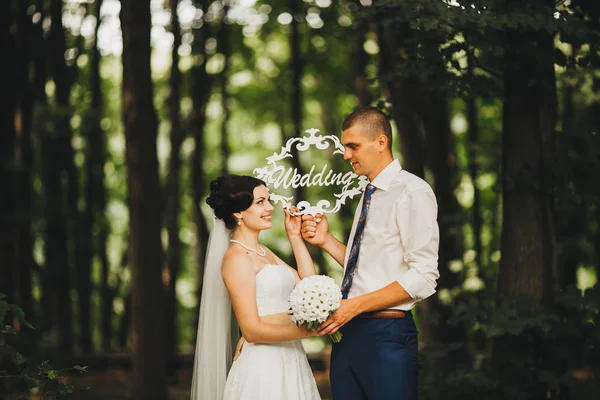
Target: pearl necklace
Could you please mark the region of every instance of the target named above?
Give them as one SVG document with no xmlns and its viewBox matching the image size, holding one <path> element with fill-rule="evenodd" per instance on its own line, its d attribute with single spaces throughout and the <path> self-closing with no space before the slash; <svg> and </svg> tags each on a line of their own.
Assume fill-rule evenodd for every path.
<svg viewBox="0 0 600 400">
<path fill-rule="evenodd" d="M 236 240 L 231 239 L 230 242 L 236 243 L 240 245 L 244 248 L 257 254 L 262 257 L 266 256 L 266 250 L 262 249 L 259 245 L 258 249 L 262 250 L 262 253 L 258 251 L 247 246 L 241 242 Z"/>
</svg>

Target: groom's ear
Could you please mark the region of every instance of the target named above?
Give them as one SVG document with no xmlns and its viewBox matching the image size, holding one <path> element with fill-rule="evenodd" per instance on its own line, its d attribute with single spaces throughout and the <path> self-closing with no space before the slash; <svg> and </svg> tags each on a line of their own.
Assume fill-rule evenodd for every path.
<svg viewBox="0 0 600 400">
<path fill-rule="evenodd" d="M 388 146 L 388 139 L 386 135 L 382 134 L 376 140 L 379 150 L 382 151 L 386 150 Z"/>
</svg>

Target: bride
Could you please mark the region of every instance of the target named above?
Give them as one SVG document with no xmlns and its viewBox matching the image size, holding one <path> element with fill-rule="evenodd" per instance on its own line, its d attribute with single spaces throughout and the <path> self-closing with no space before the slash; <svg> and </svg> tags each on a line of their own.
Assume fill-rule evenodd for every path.
<svg viewBox="0 0 600 400">
<path fill-rule="evenodd" d="M 270 250 L 257 242 L 261 231 L 272 227 L 271 216 L 274 209 L 269 200 L 269 192 L 263 181 L 249 176 L 226 175 L 213 181 L 207 202 L 213 210 L 215 224 L 209 240 L 205 266 L 191 396 L 191 400 L 252 400 L 256 399 L 277 400 L 310 400 L 321 399 L 300 339 L 318 335 L 317 331 L 309 331 L 294 324 L 289 315 L 288 297 L 300 279 L 316 274 L 315 268 L 300 233 L 301 218 L 285 210 L 285 228 L 297 262 L 297 271 L 287 265 Z M 234 359 L 232 343 L 236 343 L 239 330 L 242 334 Z M 231 314 L 232 304 L 235 318 Z"/>
</svg>

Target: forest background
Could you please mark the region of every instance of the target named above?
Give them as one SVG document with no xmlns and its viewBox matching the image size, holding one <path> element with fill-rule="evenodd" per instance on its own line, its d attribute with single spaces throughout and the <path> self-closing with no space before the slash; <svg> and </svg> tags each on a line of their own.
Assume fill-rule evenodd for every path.
<svg viewBox="0 0 600 400">
<path fill-rule="evenodd" d="M 428 180 L 438 197 L 441 236 L 438 292 L 416 310 L 420 331 L 421 359 L 420 386 L 423 399 L 597 399 L 600 364 L 600 286 L 596 283 L 600 267 L 600 2 L 593 0 L 378 0 L 4 0 L 0 2 L 0 268 L 0 335 L 0 398 L 63 398 L 160 399 L 188 397 L 205 250 L 212 216 L 204 201 L 210 180 L 224 173 L 250 174 L 290 138 L 303 136 L 307 128 L 319 128 L 322 134 L 339 135 L 342 118 L 359 105 L 376 105 L 389 114 L 394 126 L 394 151 L 405 169 Z M 305 342 L 323 397 L 330 396 L 327 375 L 328 341 L 317 339 Z M 260 238 L 291 264 L 292 254 L 283 229 L 283 212 L 277 210 L 274 227 Z M 335 236 L 347 238 L 357 197 L 330 219 Z M 319 271 L 340 280 L 342 272 L 329 256 L 311 247 Z M 308 151 L 287 161 L 303 172 L 330 156 Z M 298 199 L 333 198 L 334 188 L 307 188 L 292 193 Z M 350 169 L 337 155 L 330 161 L 339 171 Z"/>
</svg>

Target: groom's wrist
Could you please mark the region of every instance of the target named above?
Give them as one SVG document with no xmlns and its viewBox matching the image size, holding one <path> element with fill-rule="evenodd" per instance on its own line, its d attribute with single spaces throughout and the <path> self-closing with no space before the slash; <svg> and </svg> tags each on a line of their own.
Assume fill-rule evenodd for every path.
<svg viewBox="0 0 600 400">
<path fill-rule="evenodd" d="M 332 249 L 332 245 L 334 244 L 334 237 L 330 234 L 332 233 L 327 233 L 327 234 L 323 243 L 320 247 L 324 250 L 328 252 Z"/>
<path fill-rule="evenodd" d="M 354 317 L 367 311 L 364 306 L 362 296 L 358 296 L 351 299 L 350 300 L 354 302 Z"/>
</svg>

